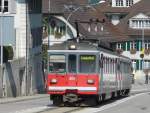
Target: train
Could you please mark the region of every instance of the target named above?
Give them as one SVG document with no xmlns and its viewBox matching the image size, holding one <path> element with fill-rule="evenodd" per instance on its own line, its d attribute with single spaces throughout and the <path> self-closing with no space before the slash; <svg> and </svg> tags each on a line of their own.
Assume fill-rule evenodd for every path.
<svg viewBox="0 0 150 113">
<path fill-rule="evenodd" d="M 76 41 L 72 40 L 61 44 L 57 44 L 51 47 L 49 48 L 51 48 L 48 52 L 48 60 L 47 89 L 47 93 L 50 94 L 50 100 L 52 100 L 54 105 L 59 106 L 66 104 L 64 103 L 76 104 L 78 105 L 82 103 L 83 104 L 94 106 L 104 101 L 105 100 L 122 96 L 126 96 L 129 95 L 131 88 L 131 60 L 128 58 L 124 56 L 120 55 L 113 51 L 107 48 L 99 46 L 99 44 L 91 42 L 92 41 Z"/>
</svg>

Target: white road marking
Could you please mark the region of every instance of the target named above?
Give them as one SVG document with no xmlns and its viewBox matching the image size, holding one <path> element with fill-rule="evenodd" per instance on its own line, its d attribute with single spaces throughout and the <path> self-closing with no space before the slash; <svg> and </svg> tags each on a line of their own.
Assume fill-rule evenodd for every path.
<svg viewBox="0 0 150 113">
<path fill-rule="evenodd" d="M 10 113 L 34 113 L 41 112 L 48 109 L 55 108 L 55 107 L 42 106 L 40 107 L 36 107 L 22 110 L 13 112 Z"/>
<path fill-rule="evenodd" d="M 87 108 L 79 111 L 71 112 L 72 113 L 95 113 L 106 110 L 110 108 L 114 107 L 120 104 L 132 99 L 142 95 L 146 93 L 142 93 L 140 94 L 139 94 L 125 98 L 112 103 L 107 105 L 101 106 L 103 107 L 95 108 Z"/>
<path fill-rule="evenodd" d="M 131 90 L 131 94 L 133 92 L 141 92 L 146 91 L 150 91 L 150 88 L 149 90 L 145 88 L 146 89 L 137 90 L 139 89 L 135 90 Z"/>
</svg>

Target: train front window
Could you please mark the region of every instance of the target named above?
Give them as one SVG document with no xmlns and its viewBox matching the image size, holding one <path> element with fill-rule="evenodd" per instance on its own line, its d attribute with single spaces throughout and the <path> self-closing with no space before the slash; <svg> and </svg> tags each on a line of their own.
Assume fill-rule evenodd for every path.
<svg viewBox="0 0 150 113">
<path fill-rule="evenodd" d="M 80 55 L 80 59 L 79 64 L 80 64 L 79 68 L 79 72 L 82 73 L 95 73 L 96 71 L 96 56 L 94 55 Z"/>
<path fill-rule="evenodd" d="M 63 55 L 50 55 L 49 60 L 49 72 L 54 73 L 62 73 L 66 72 L 66 57 Z"/>
<path fill-rule="evenodd" d="M 76 58 L 77 60 L 76 55 L 69 55 L 68 58 L 68 71 L 71 73 L 76 73 L 77 70 L 75 69 L 77 69 L 76 64 Z"/>
</svg>

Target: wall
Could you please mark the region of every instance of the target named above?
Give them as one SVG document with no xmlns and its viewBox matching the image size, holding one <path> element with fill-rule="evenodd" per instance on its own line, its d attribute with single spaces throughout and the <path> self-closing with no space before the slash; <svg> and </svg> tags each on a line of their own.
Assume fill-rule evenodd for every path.
<svg viewBox="0 0 150 113">
<path fill-rule="evenodd" d="M 32 69 L 31 67 L 27 76 L 25 71 L 26 65 L 26 60 L 24 58 L 17 60 L 11 61 L 5 64 L 4 65 L 4 71 L 3 77 L 0 73 L 0 97 L 15 97 L 20 96 L 31 95 L 37 93 L 43 93 L 44 89 L 44 80 L 42 74 L 43 76 L 43 72 L 37 68 L 43 68 L 39 66 L 41 60 L 39 56 L 37 56 L 31 59 L 31 60 L 34 65 L 32 65 Z M 3 90 L 2 88 L 3 86 Z"/>
</svg>

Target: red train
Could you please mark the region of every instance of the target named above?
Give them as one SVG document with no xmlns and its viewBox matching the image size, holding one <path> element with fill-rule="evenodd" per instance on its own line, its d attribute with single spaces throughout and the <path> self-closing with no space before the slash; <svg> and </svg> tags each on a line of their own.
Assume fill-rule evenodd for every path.
<svg viewBox="0 0 150 113">
<path fill-rule="evenodd" d="M 48 50 L 48 64 L 47 87 L 47 93 L 50 94 L 50 99 L 53 100 L 53 104 L 58 106 L 63 104 L 67 102 L 68 103 L 82 103 L 90 105 L 95 105 L 103 100 L 123 95 L 128 95 L 130 91 L 131 87 L 131 63 L 130 59 L 119 55 L 114 53 L 114 52 L 104 48 L 100 47 L 93 43 L 89 42 L 82 41 L 78 43 L 77 43 L 73 41 L 69 41 L 63 44 L 59 44 L 51 47 L 51 50 Z"/>
</svg>

